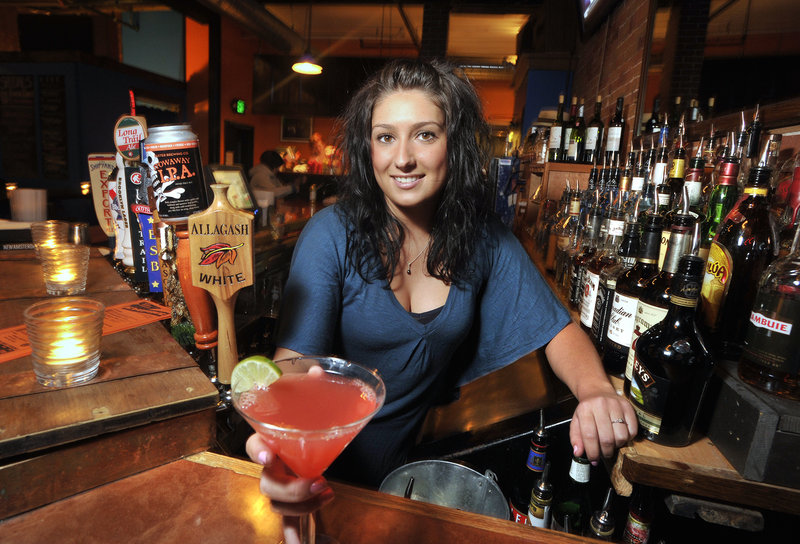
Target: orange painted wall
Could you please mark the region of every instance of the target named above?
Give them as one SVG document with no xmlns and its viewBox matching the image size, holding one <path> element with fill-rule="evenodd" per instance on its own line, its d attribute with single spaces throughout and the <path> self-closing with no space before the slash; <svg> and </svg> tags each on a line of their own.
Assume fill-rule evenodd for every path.
<svg viewBox="0 0 800 544">
<path fill-rule="evenodd" d="M 267 149 L 281 149 L 291 145 L 307 157 L 310 152 L 310 145 L 303 142 L 287 142 L 280 139 L 281 116 L 246 113 L 242 115 L 233 113 L 230 102 L 239 97 L 252 106 L 253 60 L 256 54 L 275 54 L 270 46 L 246 30 L 241 28 L 231 19 L 223 17 L 221 21 L 222 58 L 221 65 L 221 134 L 219 155 L 224 161 L 225 120 L 254 128 L 254 162 Z M 203 156 L 208 157 L 207 147 L 208 135 L 208 27 L 186 18 L 187 92 L 190 123 L 200 139 Z M 491 124 L 507 125 L 513 117 L 514 94 L 510 84 L 493 82 L 477 82 L 476 86 L 483 102 L 487 118 Z M 317 117 L 312 119 L 312 131 L 320 133 L 326 142 L 333 143 L 335 118 L 327 117 Z"/>
</svg>

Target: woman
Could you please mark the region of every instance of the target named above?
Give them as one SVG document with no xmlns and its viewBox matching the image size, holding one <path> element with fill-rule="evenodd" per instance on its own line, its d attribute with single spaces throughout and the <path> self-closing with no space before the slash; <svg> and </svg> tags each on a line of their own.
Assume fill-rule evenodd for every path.
<svg viewBox="0 0 800 544">
<path fill-rule="evenodd" d="M 569 431 L 574 451 L 593 460 L 609 455 L 636 434 L 636 418 L 629 404 L 614 391 L 589 340 L 555 298 L 512 233 L 494 218 L 491 211 L 492 192 L 483 172 L 488 131 L 476 92 L 465 78 L 445 62 L 393 61 L 372 77 L 354 97 L 343 115 L 341 146 L 347 163 L 338 204 L 318 212 L 305 228 L 298 242 L 285 290 L 276 359 L 302 354 L 334 354 L 378 369 L 387 385 L 386 405 L 346 449 L 327 475 L 377 487 L 384 475 L 403 463 L 427 410 L 444 392 L 509 364 L 542 346 L 554 371 L 580 400 Z M 255 434 L 246 443 L 249 457 L 265 466 L 260 485 L 275 509 L 287 515 L 313 510 L 333 497 L 325 479 L 297 479 Z"/>
</svg>

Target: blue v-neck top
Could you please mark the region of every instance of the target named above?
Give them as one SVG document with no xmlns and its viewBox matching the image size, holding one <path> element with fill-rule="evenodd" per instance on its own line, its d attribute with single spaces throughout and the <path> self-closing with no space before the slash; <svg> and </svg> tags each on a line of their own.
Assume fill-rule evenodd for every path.
<svg viewBox="0 0 800 544">
<path fill-rule="evenodd" d="M 468 281 L 451 285 L 446 302 L 433 319 L 426 323 L 404 309 L 384 281 L 366 282 L 345 258 L 347 228 L 335 205 L 314 214 L 299 236 L 283 296 L 277 345 L 308 355 L 335 355 L 377 369 L 385 381 L 387 393 L 384 407 L 342 454 L 328 475 L 353 482 L 377 486 L 387 473 L 403 463 L 428 409 L 446 387 L 461 385 L 507 365 L 548 343 L 570 320 L 569 314 L 550 290 L 516 238 L 502 223 L 492 222 L 485 236 L 480 236 Z"/>
</svg>

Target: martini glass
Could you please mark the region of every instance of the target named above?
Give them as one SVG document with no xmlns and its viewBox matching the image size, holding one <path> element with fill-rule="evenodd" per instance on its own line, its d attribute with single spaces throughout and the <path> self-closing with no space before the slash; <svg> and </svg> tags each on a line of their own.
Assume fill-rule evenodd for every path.
<svg viewBox="0 0 800 544">
<path fill-rule="evenodd" d="M 282 376 L 267 387 L 254 384 L 250 389 L 234 393 L 232 399 L 235 408 L 268 445 L 295 474 L 303 478 L 315 478 L 320 476 L 383 405 L 386 392 L 384 383 L 378 373 L 355 363 L 334 357 L 298 357 L 274 362 L 282 370 Z M 299 516 L 299 536 L 302 544 L 314 544 L 315 538 L 311 514 Z"/>
</svg>

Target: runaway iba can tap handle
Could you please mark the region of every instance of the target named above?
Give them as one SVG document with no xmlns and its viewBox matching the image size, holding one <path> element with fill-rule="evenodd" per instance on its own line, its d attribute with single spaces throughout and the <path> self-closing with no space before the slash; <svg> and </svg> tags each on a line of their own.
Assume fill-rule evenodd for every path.
<svg viewBox="0 0 800 544">
<path fill-rule="evenodd" d="M 210 293 L 217 308 L 218 344 L 218 380 L 224 384 L 230 384 L 231 372 L 238 358 L 234 321 L 234 306 L 239 290 L 253 284 L 254 275 L 253 254 L 253 213 L 233 208 L 226 197 L 228 185 L 212 184 L 214 199 L 209 209 L 191 215 L 188 220 L 192 282 L 194 286 L 202 288 Z"/>
</svg>

